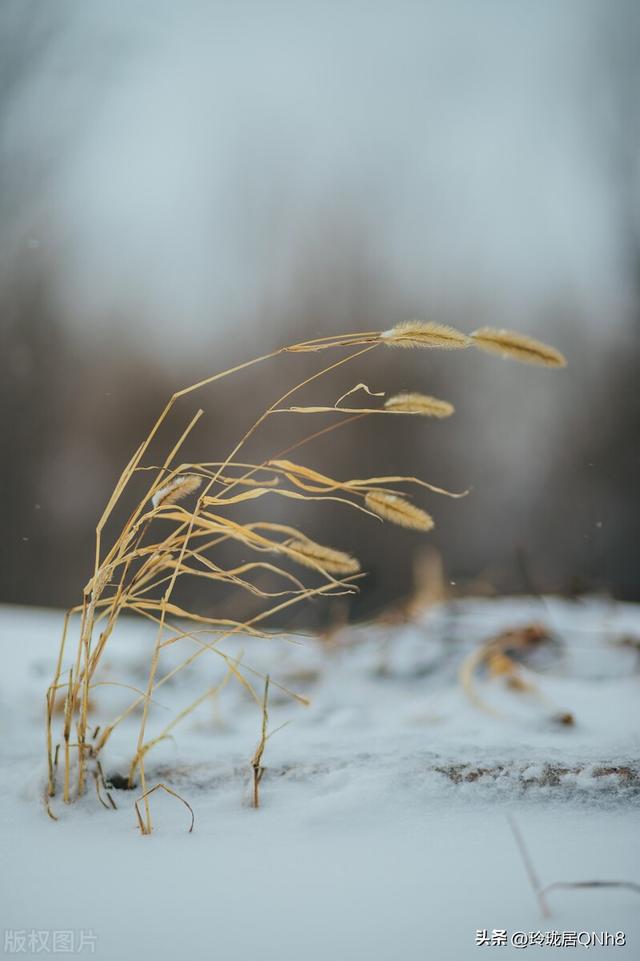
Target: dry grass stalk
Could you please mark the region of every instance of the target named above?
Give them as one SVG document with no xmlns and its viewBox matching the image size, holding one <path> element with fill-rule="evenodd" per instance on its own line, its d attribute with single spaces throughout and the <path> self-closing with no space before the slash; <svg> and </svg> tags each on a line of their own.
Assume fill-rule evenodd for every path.
<svg viewBox="0 0 640 961">
<path fill-rule="evenodd" d="M 97 797 L 99 801 L 105 809 L 109 810 L 111 809 L 116 810 L 117 806 L 112 796 L 106 786 L 104 775 L 100 762 L 96 760 L 93 772 L 94 779 Z M 101 794 L 101 787 L 105 792 L 108 802 L 104 800 Z"/>
<path fill-rule="evenodd" d="M 141 834 L 146 835 L 152 832 L 141 816 L 138 805 L 141 800 L 147 801 L 148 797 L 156 791 L 160 789 L 164 790 L 165 792 L 181 801 L 190 812 L 190 825 L 187 833 L 192 833 L 195 821 L 195 816 L 192 808 L 187 801 L 176 792 L 163 783 L 158 783 L 152 788 L 148 790 L 140 797 L 136 800 L 134 805 Z"/>
<path fill-rule="evenodd" d="M 564 882 L 554 882 L 544 887 L 541 893 L 546 894 L 553 890 L 590 889 L 597 889 L 608 888 L 628 890 L 640 895 L 640 884 L 635 882 L 623 880 L 586 880 L 588 881 Z"/>
<path fill-rule="evenodd" d="M 259 786 L 265 770 L 262 766 L 262 759 L 267 741 L 268 717 L 268 710 L 269 676 L 267 675 L 265 682 L 262 710 L 261 737 L 251 762 L 253 778 L 253 783 L 252 806 L 257 809 L 260 805 L 259 792 Z"/>
<path fill-rule="evenodd" d="M 410 348 L 424 348 L 457 349 L 469 347 L 471 343 L 470 337 L 449 326 L 432 322 L 425 322 L 416 320 L 402 322 L 382 333 L 381 337 L 386 345 L 395 347 Z"/>
<path fill-rule="evenodd" d="M 545 896 L 544 891 L 538 877 L 534 867 L 533 862 L 523 837 L 515 820 L 512 816 L 508 816 L 509 823 L 521 856 L 530 883 L 536 895 L 543 917 L 548 918 L 551 914 Z"/>
<path fill-rule="evenodd" d="M 418 393 L 404 392 L 386 399 L 384 406 L 386 410 L 395 413 L 402 413 L 441 418 L 450 417 L 454 412 L 455 408 L 451 403 L 429 396 Z"/>
<path fill-rule="evenodd" d="M 410 529 L 428 532 L 434 527 L 434 522 L 431 516 L 421 509 L 398 495 L 376 491 L 370 491 L 365 498 L 365 503 L 368 508 L 382 518 L 400 526 Z"/>
<path fill-rule="evenodd" d="M 474 706 L 488 714 L 499 717 L 499 713 L 482 699 L 478 693 L 475 682 L 478 669 L 484 666 L 489 677 L 503 680 L 508 689 L 518 693 L 531 695 L 539 701 L 549 713 L 549 718 L 553 723 L 571 727 L 574 723 L 574 717 L 572 713 L 560 710 L 539 688 L 533 681 L 525 678 L 520 665 L 514 657 L 551 639 L 543 625 L 533 624 L 528 626 L 504 631 L 480 645 L 468 655 L 462 663 L 459 670 L 459 680 L 466 695 Z"/>
<path fill-rule="evenodd" d="M 450 416 L 454 413 L 454 406 L 450 403 L 430 396 L 415 392 L 404 392 L 387 399 L 383 407 L 345 407 L 342 402 L 349 396 L 361 390 L 373 397 L 383 397 L 385 392 L 372 392 L 366 384 L 359 383 L 340 397 L 333 406 L 299 406 L 295 405 L 284 408 L 279 408 L 277 412 L 286 413 L 310 414 L 315 413 L 338 413 L 355 415 L 398 414 L 408 414 L 443 418 Z"/>
<path fill-rule="evenodd" d="M 209 688 L 156 736 L 146 736 L 156 692 L 206 653 L 215 655 L 260 706 L 248 675 L 262 675 L 236 662 L 220 647 L 225 639 L 241 633 L 264 638 L 270 620 L 313 598 L 340 598 L 357 590 L 359 563 L 347 553 L 315 543 L 300 529 L 266 522 L 259 513 L 255 521 L 239 523 L 232 518 L 234 504 L 261 502 L 262 497 L 277 496 L 302 501 L 322 501 L 367 514 L 374 513 L 406 528 L 428 532 L 434 524 L 430 516 L 387 485 L 410 484 L 440 495 L 463 497 L 414 477 L 392 476 L 339 480 L 286 458 L 295 450 L 324 435 L 377 413 L 413 413 L 445 417 L 451 412 L 445 402 L 408 393 L 391 398 L 384 408 L 348 409 L 338 405 L 357 390 L 379 397 L 363 384 L 357 384 L 331 408 L 291 408 L 291 397 L 310 384 L 380 346 L 462 348 L 472 343 L 466 335 L 442 325 L 411 321 L 388 330 L 350 333 L 316 339 L 285 347 L 199 381 L 174 394 L 124 469 L 97 524 L 93 571 L 80 603 L 66 614 L 54 675 L 46 695 L 46 732 L 48 763 L 48 799 L 58 793 L 57 739 L 62 745 L 62 797 L 67 804 L 84 793 L 88 774 L 93 774 L 102 804 L 100 756 L 117 728 L 141 709 L 140 728 L 132 751 L 131 776 L 139 771 L 144 820 L 135 804 L 143 834 L 152 831 L 149 795 L 159 787 L 173 794 L 164 784 L 147 791 L 144 762 L 149 750 L 211 693 Z M 346 349 L 347 353 L 283 392 L 255 421 L 222 461 L 180 462 L 180 451 L 204 412 L 196 410 L 158 468 L 143 461 L 177 401 L 223 379 L 286 354 Z M 90 694 L 100 681 L 97 676 L 111 637 L 124 613 L 154 625 L 156 636 L 144 690 L 134 689 L 130 704 L 91 737 L 93 704 Z M 293 409 L 305 413 L 315 410 L 341 412 L 350 416 L 310 434 L 257 464 L 241 453 L 269 416 Z M 177 581 L 196 577 L 243 590 L 262 600 L 262 609 L 248 620 L 234 620 L 178 606 L 172 598 Z M 152 471 L 152 480 L 109 547 L 103 543 L 105 529 L 134 477 L 141 471 Z M 225 569 L 217 559 L 219 546 L 233 541 L 252 557 Z M 163 671 L 163 650 L 178 643 L 191 649 L 177 665 Z M 313 570 L 319 583 L 305 583 L 288 569 L 291 562 Z M 64 691 L 62 737 L 55 737 L 56 704 Z M 71 624 L 77 631 L 77 645 L 69 664 L 66 649 Z M 202 488 L 202 494 L 191 507 L 183 505 L 184 498 Z M 305 699 L 273 680 L 272 684 L 306 704 Z M 275 583 L 270 588 L 256 581 L 267 576 Z M 264 559 L 271 554 L 278 563 Z"/>
<path fill-rule="evenodd" d="M 531 364 L 549 367 L 566 367 L 567 361 L 563 354 L 555 348 L 528 336 L 507 330 L 484 327 L 472 333 L 471 338 L 476 347 L 484 351 Z"/>
<path fill-rule="evenodd" d="M 202 703 L 208 699 L 212 699 L 223 690 L 229 680 L 236 672 L 236 668 L 241 659 L 237 659 L 235 663 L 230 665 L 222 681 L 206 690 L 190 704 L 181 711 L 163 729 L 156 737 L 144 744 L 131 762 L 128 779 L 129 786 L 133 788 L 135 781 L 135 774 L 141 759 L 157 744 L 170 737 L 173 729 Z"/>
<path fill-rule="evenodd" d="M 414 620 L 431 607 L 447 600 L 450 596 L 451 589 L 448 581 L 445 576 L 445 569 L 442 554 L 431 545 L 415 552 L 413 560 L 413 573 L 414 591 L 407 603 L 407 616 L 409 620 Z"/>
<path fill-rule="evenodd" d="M 508 820 L 522 859 L 529 881 L 538 901 L 543 917 L 548 918 L 551 914 L 547 899 L 547 894 L 554 890 L 568 890 L 575 889 L 579 890 L 608 888 L 629 890 L 640 895 L 640 883 L 623 880 L 593 880 L 570 882 L 554 882 L 542 887 L 534 866 L 533 861 L 520 830 L 513 816 L 508 816 Z"/>
</svg>

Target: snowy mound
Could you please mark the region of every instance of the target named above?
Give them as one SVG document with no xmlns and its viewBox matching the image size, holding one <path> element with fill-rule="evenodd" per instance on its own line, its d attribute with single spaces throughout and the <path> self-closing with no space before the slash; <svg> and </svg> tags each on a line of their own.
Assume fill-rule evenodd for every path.
<svg viewBox="0 0 640 961">
<path fill-rule="evenodd" d="M 271 678 L 260 810 L 251 809 L 251 760 L 260 737 L 260 707 L 233 678 L 204 700 L 151 749 L 146 762 L 148 785 L 162 782 L 188 801 L 195 814 L 195 829 L 188 835 L 189 813 L 176 799 L 157 791 L 151 800 L 155 829 L 152 837 L 140 838 L 132 805 L 140 792 L 124 790 L 140 718 L 135 712 L 118 727 L 101 761 L 114 810 L 104 810 L 92 787 L 80 803 L 64 806 L 59 796 L 52 800 L 53 824 L 44 809 L 44 695 L 53 670 L 62 618 L 57 613 L 0 609 L 3 670 L 0 680 L 3 824 L 3 921 L 5 932 L 71 930 L 84 951 L 123 961 L 148 953 L 164 960 L 186 952 L 193 958 L 369 958 L 465 958 L 493 948 L 476 944 L 476 931 L 625 931 L 626 945 L 589 948 L 589 957 L 636 956 L 640 943 L 640 898 L 629 889 L 560 890 L 551 897 L 552 919 L 542 917 L 506 816 L 515 817 L 543 882 L 605 879 L 639 881 L 638 798 L 640 794 L 640 610 L 598 599 L 576 602 L 526 599 L 459 601 L 431 608 L 412 622 L 341 629 L 328 638 L 232 638 L 220 644 L 226 655 L 243 666 L 261 696 L 264 674 Z M 125 620 L 112 638 L 93 700 L 92 722 L 106 724 L 132 701 L 131 688 L 145 688 L 154 631 Z M 154 695 L 147 736 L 159 736 L 181 710 L 224 680 L 229 663 L 209 652 Z M 542 641 L 529 645 L 503 644 L 497 657 L 477 660 L 470 687 L 460 681 L 461 667 L 492 637 L 518 637 L 533 625 Z M 286 692 L 291 690 L 310 701 L 306 707 Z"/>
</svg>

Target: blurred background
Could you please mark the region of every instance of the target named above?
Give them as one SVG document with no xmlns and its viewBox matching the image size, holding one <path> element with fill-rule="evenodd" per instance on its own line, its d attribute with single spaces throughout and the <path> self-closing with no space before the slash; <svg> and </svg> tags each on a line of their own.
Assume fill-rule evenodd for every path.
<svg viewBox="0 0 640 961">
<path fill-rule="evenodd" d="M 341 331 L 384 329 L 406 318 L 433 319 L 469 331 L 483 325 L 512 327 L 550 341 L 567 355 L 570 367 L 561 373 L 520 366 L 474 352 L 375 352 L 300 399 L 330 403 L 359 380 L 391 393 L 410 387 L 454 402 L 457 415 L 447 422 L 371 418 L 301 449 L 300 462 L 342 477 L 414 472 L 441 486 L 474 489 L 462 502 L 427 496 L 419 500 L 437 519 L 429 542 L 442 555 L 447 582 L 456 590 L 606 592 L 640 601 L 638 494 L 640 478 L 640 56 L 640 5 L 634 0 L 361 0 L 248 0 L 161 2 L 5 0 L 0 9 L 0 452 L 0 602 L 63 606 L 76 603 L 92 570 L 94 526 L 121 470 L 175 389 L 282 344 Z M 299 522 L 310 536 L 355 552 L 371 574 L 351 613 L 362 617 L 409 593 L 423 536 L 350 517 L 335 507 L 302 515 L 274 499 L 271 517 Z M 311 369 L 307 357 L 284 359 L 182 401 L 165 439 L 169 445 L 200 403 L 206 410 L 188 453 L 205 460 L 221 459 L 267 403 Z M 312 428 L 283 414 L 251 447 L 252 458 L 279 450 Z"/>
</svg>

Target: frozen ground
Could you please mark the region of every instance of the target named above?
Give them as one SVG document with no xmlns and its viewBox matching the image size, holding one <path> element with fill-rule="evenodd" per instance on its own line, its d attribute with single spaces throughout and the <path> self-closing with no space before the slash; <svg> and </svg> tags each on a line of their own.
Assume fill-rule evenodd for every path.
<svg viewBox="0 0 640 961">
<path fill-rule="evenodd" d="M 509 825 L 511 814 L 522 832 L 542 882 L 601 879 L 640 880 L 640 655 L 631 640 L 640 638 L 640 609 L 599 600 L 568 602 L 517 599 L 463 602 L 432 608 L 416 624 L 361 628 L 324 642 L 244 639 L 222 645 L 248 665 L 310 698 L 310 707 L 301 706 L 271 686 L 270 730 L 290 722 L 267 742 L 260 811 L 249 807 L 250 760 L 259 738 L 260 712 L 236 681 L 202 704 L 147 756 L 148 781 L 163 781 L 187 799 L 195 811 L 195 831 L 188 835 L 188 811 L 177 801 L 158 791 L 151 799 L 155 833 L 141 838 L 135 822 L 132 791 L 112 790 L 118 809 L 106 812 L 92 793 L 67 809 L 57 797 L 52 804 L 59 823 L 48 820 L 42 805 L 44 692 L 52 672 L 61 621 L 59 613 L 0 608 L 0 709 L 2 874 L 0 951 L 15 952 L 21 932 L 52 932 L 42 953 L 52 951 L 54 931 L 92 932 L 96 956 L 113 961 L 216 958 L 222 961 L 316 959 L 403 961 L 521 955 L 522 948 L 476 945 L 476 929 L 546 932 L 626 932 L 626 946 L 574 948 L 590 957 L 640 957 L 640 896 L 625 889 L 567 890 L 549 894 L 552 917 L 542 917 Z M 498 631 L 534 623 L 544 624 L 555 638 L 527 661 L 522 677 L 535 682 L 541 695 L 507 690 L 504 678 L 479 677 L 478 693 L 498 714 L 489 714 L 470 703 L 457 680 L 458 666 L 469 651 Z M 156 692 L 149 733 L 158 733 L 180 709 L 225 675 L 225 662 L 207 652 L 185 673 Z M 154 633 L 131 622 L 114 635 L 102 677 L 142 687 Z M 139 718 L 119 728 L 104 759 L 106 776 L 127 772 Z M 96 723 L 107 721 L 128 704 L 132 694 L 106 685 L 94 691 Z M 561 952 L 569 948 L 529 946 L 527 952 Z M 574 725 L 557 723 L 562 712 L 572 712 Z"/>
</svg>

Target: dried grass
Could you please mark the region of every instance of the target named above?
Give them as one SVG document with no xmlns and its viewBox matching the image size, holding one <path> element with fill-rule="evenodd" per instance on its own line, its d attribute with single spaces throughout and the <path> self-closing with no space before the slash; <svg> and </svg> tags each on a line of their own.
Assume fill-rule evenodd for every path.
<svg viewBox="0 0 640 961">
<path fill-rule="evenodd" d="M 303 540 L 290 540 L 286 545 L 289 551 L 302 563 L 315 568 L 319 567 L 328 573 L 345 575 L 358 573 L 361 569 L 359 561 L 348 554 L 319 544 L 309 539 Z"/>
<path fill-rule="evenodd" d="M 262 764 L 262 760 L 268 736 L 267 734 L 268 726 L 268 707 L 269 685 L 270 679 L 268 675 L 265 680 L 264 694 L 262 705 L 262 711 L 261 734 L 259 742 L 251 762 L 253 787 L 252 792 L 252 806 L 257 809 L 260 805 L 259 787 L 265 770 Z"/>
<path fill-rule="evenodd" d="M 431 530 L 434 526 L 434 522 L 431 516 L 402 497 L 398 495 L 383 492 L 371 491 L 366 495 L 365 502 L 367 507 L 382 518 L 402 527 L 425 532 Z"/>
<path fill-rule="evenodd" d="M 640 884 L 632 881 L 622 880 L 585 880 L 569 882 L 562 881 L 554 882 L 544 886 L 541 883 L 533 863 L 532 857 L 520 829 L 513 816 L 509 815 L 508 821 L 522 860 L 530 884 L 534 892 L 543 917 L 548 919 L 552 913 L 550 909 L 547 896 L 552 891 L 556 890 L 621 889 L 640 894 Z"/>
<path fill-rule="evenodd" d="M 550 642 L 551 638 L 545 627 L 539 624 L 532 624 L 524 627 L 507 630 L 491 638 L 473 650 L 465 659 L 459 668 L 459 681 L 465 693 L 472 704 L 483 712 L 497 716 L 501 716 L 499 712 L 485 702 L 478 693 L 476 683 L 478 670 L 484 667 L 489 678 L 501 680 L 510 691 L 531 696 L 540 704 L 550 720 L 555 724 L 570 726 L 576 723 L 573 714 L 558 708 L 556 704 L 544 694 L 533 680 L 524 676 L 522 666 L 516 658 L 541 644 Z"/>
<path fill-rule="evenodd" d="M 410 414 L 440 418 L 445 418 L 451 416 L 455 409 L 452 403 L 419 393 L 404 392 L 393 396 L 387 399 L 384 404 L 385 410 L 395 413 Z"/>
<path fill-rule="evenodd" d="M 61 793 L 66 804 L 85 794 L 87 777 L 93 775 L 99 800 L 105 807 L 101 757 L 115 730 L 138 711 L 141 721 L 131 752 L 129 785 L 139 776 L 140 796 L 135 808 L 142 834 L 153 830 L 148 796 L 159 788 L 175 795 L 165 784 L 147 787 L 145 765 L 148 753 L 215 690 L 210 687 L 154 736 L 147 732 L 157 692 L 205 654 L 220 658 L 229 678 L 243 686 L 266 717 L 266 705 L 256 693 L 250 678 L 261 674 L 222 650 L 223 640 L 239 634 L 258 638 L 268 636 L 269 621 L 314 598 L 340 598 L 357 590 L 360 565 L 349 553 L 313 542 L 301 529 L 266 521 L 261 511 L 253 521 L 234 520 L 233 507 L 276 496 L 299 501 L 318 501 L 386 519 L 407 528 L 426 532 L 434 526 L 431 516 L 388 486 L 402 484 L 450 497 L 464 497 L 415 477 L 387 476 L 340 480 L 287 458 L 292 452 L 322 436 L 375 414 L 449 416 L 451 405 L 420 394 L 406 393 L 390 398 L 384 407 L 346 408 L 341 402 L 360 390 L 373 397 L 383 396 L 358 383 L 331 407 L 303 408 L 290 406 L 291 398 L 309 384 L 381 346 L 463 348 L 473 342 L 466 335 L 442 325 L 412 321 L 383 332 L 373 331 L 331 336 L 289 346 L 215 374 L 174 394 L 124 469 L 97 524 L 93 571 L 78 605 L 66 612 L 54 675 L 46 694 L 46 735 L 48 762 L 47 811 L 55 819 L 49 800 Z M 283 392 L 254 422 L 222 461 L 180 462 L 180 450 L 203 416 L 198 408 L 157 468 L 146 462 L 151 447 L 178 401 L 235 374 L 295 352 L 311 353 L 346 349 L 348 353 Z M 125 680 L 107 682 L 132 691 L 132 700 L 118 715 L 95 730 L 92 690 L 102 682 L 98 673 L 122 614 L 148 621 L 156 628 L 146 684 L 140 691 Z M 234 620 L 178 605 L 172 597 L 178 580 L 198 578 L 246 591 L 259 600 L 260 610 L 247 620 Z M 338 414 L 341 420 L 311 433 L 257 464 L 243 453 L 250 440 L 270 416 L 285 412 Z M 127 519 L 109 546 L 104 544 L 106 528 L 120 502 L 130 495 L 132 480 L 151 473 L 151 480 L 138 501 L 129 502 Z M 238 544 L 247 557 L 234 566 L 222 566 L 219 545 Z M 177 645 L 187 648 L 185 656 L 170 668 L 162 663 L 165 649 Z M 314 571 L 309 584 L 288 568 L 292 565 Z M 306 699 L 272 678 L 270 684 L 306 704 Z M 68 637 L 74 631 L 76 646 L 68 655 Z M 64 698 L 63 716 L 58 720 L 55 707 Z M 185 499 L 197 491 L 201 492 L 191 507 Z M 261 753 L 254 769 L 261 770 Z"/>
<path fill-rule="evenodd" d="M 394 347 L 411 348 L 424 348 L 457 349 L 469 347 L 471 343 L 470 337 L 449 326 L 432 322 L 425 322 L 417 320 L 411 320 L 399 323 L 381 335 L 386 345 Z"/>
<path fill-rule="evenodd" d="M 507 330 L 484 327 L 472 333 L 471 338 L 475 346 L 484 351 L 527 363 L 549 367 L 566 367 L 567 361 L 563 354 L 555 348 L 531 337 Z"/>
<path fill-rule="evenodd" d="M 173 505 L 195 491 L 199 489 L 202 483 L 202 478 L 195 475 L 178 475 L 166 485 L 155 492 L 152 498 L 152 503 L 154 508 Z"/>
</svg>

